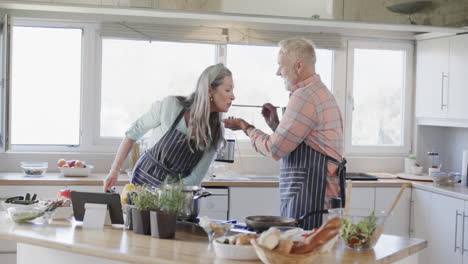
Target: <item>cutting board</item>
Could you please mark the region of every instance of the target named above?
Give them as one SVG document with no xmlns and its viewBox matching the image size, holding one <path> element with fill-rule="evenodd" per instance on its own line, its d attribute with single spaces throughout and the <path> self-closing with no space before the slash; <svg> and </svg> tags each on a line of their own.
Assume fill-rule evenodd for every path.
<svg viewBox="0 0 468 264">
<path fill-rule="evenodd" d="M 423 181 L 432 182 L 432 178 L 426 174 L 421 175 L 417 175 L 405 173 L 398 173 L 395 175 L 399 178 L 408 180 L 419 181 Z"/>
<path fill-rule="evenodd" d="M 376 176 L 380 179 L 396 179 L 397 177 L 396 175 L 388 173 L 367 173 L 371 175 Z"/>
</svg>

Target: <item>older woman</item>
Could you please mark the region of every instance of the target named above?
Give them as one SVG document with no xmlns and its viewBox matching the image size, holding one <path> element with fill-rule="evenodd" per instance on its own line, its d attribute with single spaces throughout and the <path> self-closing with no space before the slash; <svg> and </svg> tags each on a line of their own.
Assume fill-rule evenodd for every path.
<svg viewBox="0 0 468 264">
<path fill-rule="evenodd" d="M 197 185 L 201 182 L 216 152 L 216 148 L 223 140 L 223 128 L 221 124 L 221 113 L 228 111 L 234 99 L 232 73 L 222 64 L 216 64 L 205 69 L 198 80 L 196 89 L 189 97 L 171 96 L 154 103 L 149 111 L 136 120 L 126 132 L 125 137 L 121 143 L 110 171 L 104 182 L 104 191 L 115 185 L 122 165 L 134 143 L 151 129 L 155 130 L 156 141 L 155 145 L 144 153 L 135 165 L 131 182 L 138 185 L 147 184 L 154 186 L 161 185 L 167 176 L 173 180 L 183 179 L 184 184 Z"/>
</svg>

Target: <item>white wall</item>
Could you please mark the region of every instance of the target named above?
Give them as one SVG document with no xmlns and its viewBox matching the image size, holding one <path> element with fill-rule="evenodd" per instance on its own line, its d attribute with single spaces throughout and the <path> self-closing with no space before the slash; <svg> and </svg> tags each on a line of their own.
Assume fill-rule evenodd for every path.
<svg viewBox="0 0 468 264">
<path fill-rule="evenodd" d="M 440 158 L 442 165 L 442 170 L 448 172 L 454 171 L 455 172 L 461 172 L 462 152 L 464 149 L 468 149 L 468 128 L 454 128 L 430 126 L 418 126 L 418 148 L 416 153 L 419 163 L 420 161 L 425 168 L 425 172 L 427 170 L 428 162 L 427 151 L 434 151 L 439 152 Z"/>
<path fill-rule="evenodd" d="M 292 1 L 280 0 L 222 0 L 221 8 L 222 12 L 247 14 L 270 15 L 298 17 L 311 17 L 318 14 L 322 18 L 333 18 L 333 5 L 335 1 L 331 0 L 324 0 L 320 1 L 314 0 L 296 0 Z"/>
</svg>

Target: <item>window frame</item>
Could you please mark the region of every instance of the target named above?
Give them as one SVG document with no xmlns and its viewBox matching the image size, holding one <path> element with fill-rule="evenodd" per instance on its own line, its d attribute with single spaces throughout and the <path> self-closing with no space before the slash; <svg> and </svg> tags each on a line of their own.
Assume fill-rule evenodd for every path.
<svg viewBox="0 0 468 264">
<path fill-rule="evenodd" d="M 411 152 L 412 137 L 412 108 L 414 84 L 413 85 L 414 43 L 409 41 L 386 41 L 354 39 L 349 39 L 347 47 L 346 93 L 345 104 L 344 129 L 344 150 L 345 156 L 362 156 L 366 155 L 379 156 L 406 156 Z M 405 87 L 402 93 L 403 108 L 402 111 L 402 146 L 358 146 L 352 145 L 352 125 L 353 91 L 354 55 L 354 49 L 373 49 L 396 50 L 402 50 L 406 51 L 406 56 Z"/>
<path fill-rule="evenodd" d="M 95 110 L 94 104 L 85 107 L 85 102 L 92 102 L 96 91 L 93 87 L 93 83 L 95 79 L 94 74 L 96 65 L 94 56 L 95 52 L 95 48 L 94 44 L 98 29 L 98 25 L 94 23 L 79 22 L 60 20 L 46 20 L 17 17 L 12 18 L 12 29 L 16 26 L 36 27 L 57 28 L 67 28 L 82 29 L 82 35 L 81 65 L 80 104 L 80 132 L 79 145 L 10 145 L 8 151 L 15 152 L 66 152 L 77 153 L 89 151 L 94 149 L 91 143 L 89 132 L 92 128 L 92 125 L 89 121 Z M 10 115 L 8 122 L 12 122 Z M 14 29 L 12 31 L 14 35 Z"/>
</svg>

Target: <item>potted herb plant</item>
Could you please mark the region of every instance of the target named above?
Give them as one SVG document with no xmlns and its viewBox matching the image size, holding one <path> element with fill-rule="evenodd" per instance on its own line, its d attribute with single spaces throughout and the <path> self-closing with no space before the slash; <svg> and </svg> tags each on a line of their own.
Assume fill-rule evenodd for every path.
<svg viewBox="0 0 468 264">
<path fill-rule="evenodd" d="M 175 234 L 177 216 L 177 212 L 182 208 L 184 201 L 183 185 L 174 183 L 170 184 L 164 184 L 159 191 L 158 204 L 158 210 L 152 210 L 150 214 L 151 224 L 151 236 L 158 238 L 174 238 Z"/>
<path fill-rule="evenodd" d="M 150 220 L 150 211 L 158 207 L 158 193 L 153 193 L 144 186 L 139 186 L 132 199 L 135 207 L 132 210 L 132 220 L 133 228 L 134 232 L 138 234 L 149 235 L 151 234 Z"/>
</svg>

